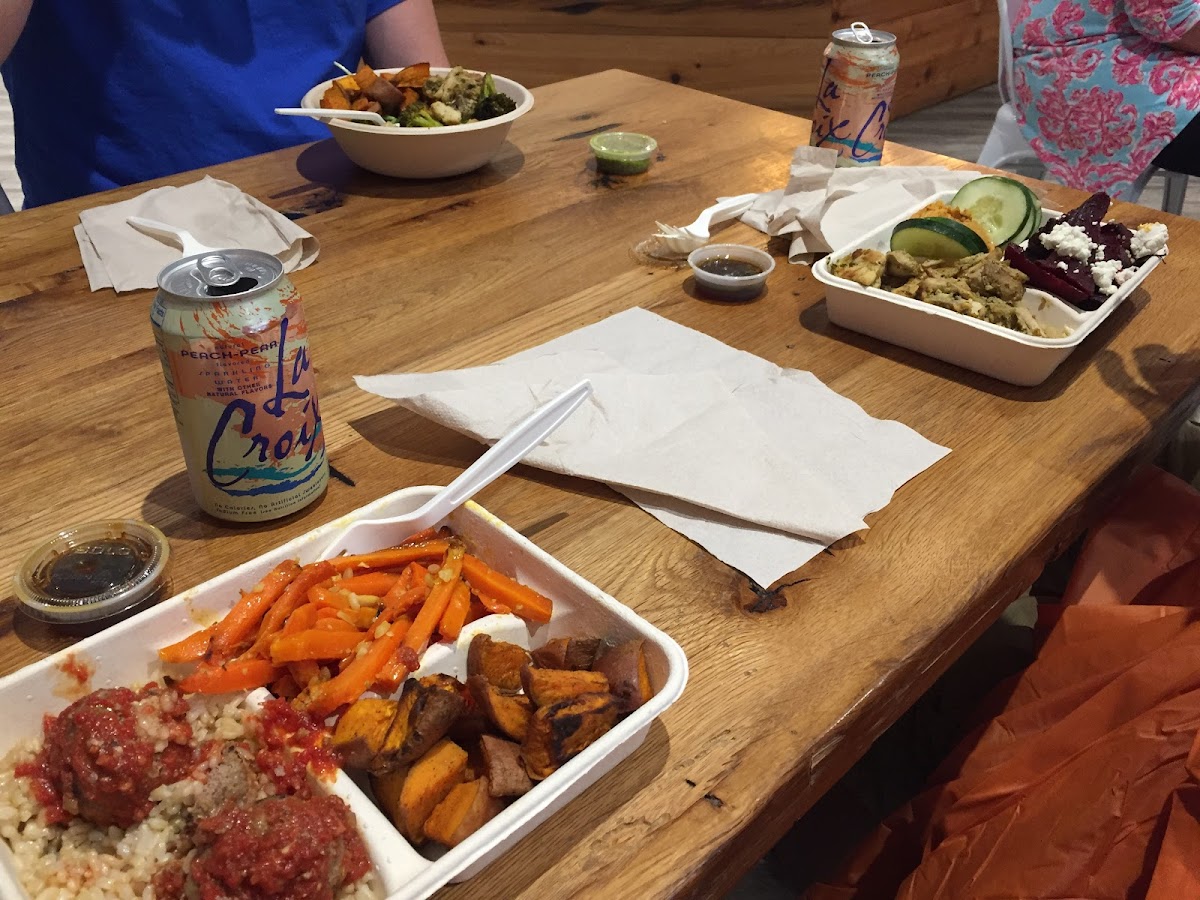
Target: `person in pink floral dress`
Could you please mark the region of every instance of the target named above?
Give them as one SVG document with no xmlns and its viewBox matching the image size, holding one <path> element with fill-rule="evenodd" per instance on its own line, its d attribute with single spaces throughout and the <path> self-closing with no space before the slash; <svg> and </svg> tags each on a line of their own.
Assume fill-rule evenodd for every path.
<svg viewBox="0 0 1200 900">
<path fill-rule="evenodd" d="M 1200 42 L 1200 0 L 1019 0 L 1013 19 L 1015 109 L 1024 134 L 1047 169 L 1047 178 L 1078 188 L 1129 197 L 1135 182 L 1151 164 L 1200 176 Z"/>
</svg>

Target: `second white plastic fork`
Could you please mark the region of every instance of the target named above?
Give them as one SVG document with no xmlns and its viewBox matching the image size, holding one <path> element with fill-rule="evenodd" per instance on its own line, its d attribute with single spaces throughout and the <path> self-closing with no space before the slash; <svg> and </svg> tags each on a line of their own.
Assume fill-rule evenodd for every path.
<svg viewBox="0 0 1200 900">
<path fill-rule="evenodd" d="M 673 252 L 686 253 L 705 245 L 710 238 L 710 230 L 713 224 L 739 216 L 745 212 L 759 195 L 753 193 L 724 198 L 703 211 L 693 223 L 682 228 L 656 223 L 660 230 L 659 236 Z"/>
</svg>

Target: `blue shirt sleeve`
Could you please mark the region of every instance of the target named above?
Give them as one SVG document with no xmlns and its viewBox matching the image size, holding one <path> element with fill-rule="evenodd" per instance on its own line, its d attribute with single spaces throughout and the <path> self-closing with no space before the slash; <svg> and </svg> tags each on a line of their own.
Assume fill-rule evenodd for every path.
<svg viewBox="0 0 1200 900">
<path fill-rule="evenodd" d="M 1161 43 L 1168 43 L 1178 40 L 1200 21 L 1200 3 L 1195 0 L 1126 0 L 1125 9 L 1131 25 L 1139 33 L 1151 40 Z"/>
<path fill-rule="evenodd" d="M 367 20 L 372 19 L 395 6 L 405 1 L 403 0 L 369 0 L 367 7 Z"/>
</svg>

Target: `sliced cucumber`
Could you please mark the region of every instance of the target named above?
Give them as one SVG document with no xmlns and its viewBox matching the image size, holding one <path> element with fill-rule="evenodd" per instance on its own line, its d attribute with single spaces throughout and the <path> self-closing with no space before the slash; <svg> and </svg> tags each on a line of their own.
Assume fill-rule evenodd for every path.
<svg viewBox="0 0 1200 900">
<path fill-rule="evenodd" d="M 949 218 L 939 217 L 929 217 L 904 220 L 894 228 L 890 243 L 890 250 L 907 252 L 916 257 L 927 259 L 955 260 L 987 251 L 987 247 L 982 238 L 965 225 Z"/>
<path fill-rule="evenodd" d="M 1020 182 L 1000 176 L 985 176 L 967 183 L 957 193 L 951 201 L 951 206 L 970 211 L 976 220 L 986 229 L 996 245 L 1010 242 L 1026 225 L 1036 205 L 1030 192 Z"/>
<path fill-rule="evenodd" d="M 1043 214 L 1040 200 L 1036 196 L 1027 186 L 1021 185 L 1029 197 L 1030 211 L 1025 224 L 1020 232 L 1012 238 L 1012 243 L 1021 243 L 1027 240 L 1043 226 Z"/>
</svg>

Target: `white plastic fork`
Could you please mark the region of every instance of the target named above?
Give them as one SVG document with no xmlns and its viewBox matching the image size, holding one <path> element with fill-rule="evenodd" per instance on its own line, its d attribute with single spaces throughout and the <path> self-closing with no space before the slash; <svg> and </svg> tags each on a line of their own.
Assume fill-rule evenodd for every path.
<svg viewBox="0 0 1200 900">
<path fill-rule="evenodd" d="M 377 113 L 363 110 L 351 110 L 296 108 L 275 108 L 274 112 L 279 115 L 288 116 L 304 116 L 321 119 L 341 119 L 364 122 L 382 126 L 386 124 L 384 118 Z"/>
<path fill-rule="evenodd" d="M 136 229 L 146 234 L 156 237 L 170 236 L 179 242 L 184 257 L 202 254 L 215 249 L 198 241 L 191 233 L 184 229 L 154 220 L 141 217 L 131 216 L 126 219 L 127 223 Z"/>
<path fill-rule="evenodd" d="M 435 525 L 457 508 L 523 459 L 572 414 L 592 392 L 592 384 L 585 379 L 531 413 L 497 442 L 450 484 L 415 511 L 391 518 L 359 521 L 352 523 L 326 546 L 316 559 L 330 559 L 343 552 L 357 553 L 392 545 L 410 535 Z"/>
<path fill-rule="evenodd" d="M 760 195 L 756 194 L 744 194 L 722 199 L 702 212 L 692 224 L 681 228 L 656 222 L 660 230 L 656 236 L 660 238 L 672 252 L 686 254 L 709 243 L 711 225 L 742 215 Z"/>
</svg>

